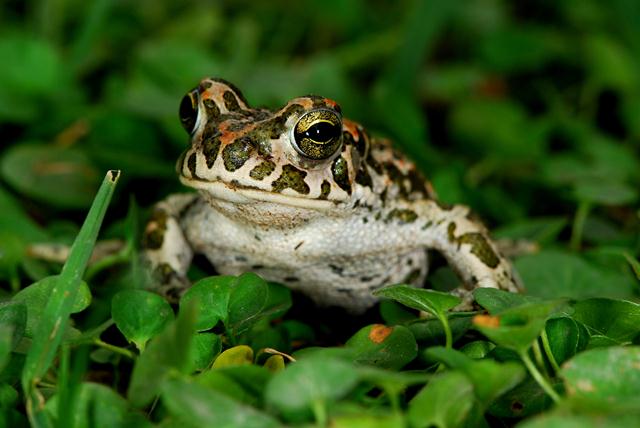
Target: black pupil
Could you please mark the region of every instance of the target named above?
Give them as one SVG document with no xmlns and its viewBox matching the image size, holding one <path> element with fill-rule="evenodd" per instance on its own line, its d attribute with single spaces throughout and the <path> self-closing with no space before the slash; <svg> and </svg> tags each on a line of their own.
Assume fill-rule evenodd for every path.
<svg viewBox="0 0 640 428">
<path fill-rule="evenodd" d="M 320 122 L 311 126 L 308 130 L 304 132 L 304 136 L 313 140 L 317 142 L 327 142 L 334 138 L 338 137 L 340 132 L 339 127 L 333 124 L 326 122 Z"/>
</svg>

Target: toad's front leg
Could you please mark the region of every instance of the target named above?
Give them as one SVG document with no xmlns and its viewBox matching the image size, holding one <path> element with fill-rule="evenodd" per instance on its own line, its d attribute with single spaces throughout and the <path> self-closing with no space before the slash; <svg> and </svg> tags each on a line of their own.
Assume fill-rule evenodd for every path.
<svg viewBox="0 0 640 428">
<path fill-rule="evenodd" d="M 193 256 L 193 251 L 185 236 L 180 220 L 197 199 L 197 194 L 177 194 L 168 197 L 154 206 L 151 217 L 145 229 L 142 242 L 143 250 L 143 257 L 149 265 L 152 274 L 150 288 L 168 297 L 176 299 L 188 288 L 190 284 L 186 276 L 189 267 Z"/>
<path fill-rule="evenodd" d="M 510 261 L 501 254 L 482 223 L 472 217 L 468 207 L 460 205 L 449 207 L 444 207 L 431 200 L 418 203 L 417 209 L 427 221 L 419 224 L 416 232 L 420 238 L 421 243 L 440 252 L 462 281 L 463 285 L 452 292 L 463 298 L 463 304 L 458 307 L 459 310 L 471 309 L 473 300 L 471 292 L 476 288 L 484 287 L 499 289 L 512 292 L 519 292 L 523 290 L 522 284 Z"/>
</svg>

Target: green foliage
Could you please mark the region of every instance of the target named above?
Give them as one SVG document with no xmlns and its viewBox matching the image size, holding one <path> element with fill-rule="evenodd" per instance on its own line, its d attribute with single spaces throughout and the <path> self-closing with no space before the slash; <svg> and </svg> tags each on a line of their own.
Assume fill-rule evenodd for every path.
<svg viewBox="0 0 640 428">
<path fill-rule="evenodd" d="M 135 289 L 127 289 L 118 293 L 113 297 L 111 307 L 111 316 L 118 328 L 129 341 L 135 343 L 136 346 L 142 353 L 148 340 L 157 335 L 174 316 L 173 312 L 167 301 L 157 294 L 148 291 Z"/>
<path fill-rule="evenodd" d="M 7 2 L 0 13 L 0 243 L 0 426 L 198 426 L 245 427 L 310 426 L 359 427 L 494 426 L 545 427 L 638 426 L 640 315 L 640 62 L 640 7 L 630 0 L 591 0 L 516 4 L 491 0 L 450 1 L 200 2 L 130 2 L 63 0 L 52 2 Z M 428 279 L 429 291 L 396 284 L 376 292 L 386 299 L 377 310 L 362 316 L 313 307 L 303 298 L 256 275 L 211 276 L 199 266 L 188 274 L 198 281 L 175 302 L 144 290 L 146 278 L 136 250 L 146 212 L 136 212 L 180 188 L 172 166 L 188 140 L 175 114 L 182 95 L 205 76 L 220 76 L 239 86 L 252 105 L 276 107 L 301 94 L 316 93 L 338 100 L 345 116 L 361 122 L 373 134 L 392 137 L 428 177 L 444 203 L 467 203 L 516 249 L 515 264 L 527 290 L 522 296 L 491 289 L 475 290 L 477 312 L 455 313 L 459 299 L 441 291 L 457 286 L 450 269 L 437 267 Z M 73 245 L 66 263 L 37 257 L 33 248 L 39 243 Z M 101 228 L 101 240 L 119 239 L 125 246 L 97 262 L 90 258 Z M 123 170 L 116 194 L 116 175 L 100 176 L 109 169 Z M 113 206 L 102 225 L 111 198 Z"/>
<path fill-rule="evenodd" d="M 408 328 L 401 325 L 390 327 L 379 324 L 364 327 L 353 335 L 346 343 L 345 346 L 352 349 L 355 355 L 355 362 L 363 364 L 368 364 L 384 368 L 399 370 L 414 359 L 417 355 L 417 344 L 414 336 Z"/>
</svg>

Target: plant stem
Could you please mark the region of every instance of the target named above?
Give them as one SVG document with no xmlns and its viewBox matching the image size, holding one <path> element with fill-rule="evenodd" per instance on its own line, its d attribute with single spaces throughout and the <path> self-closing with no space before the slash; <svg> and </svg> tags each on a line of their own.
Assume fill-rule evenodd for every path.
<svg viewBox="0 0 640 428">
<path fill-rule="evenodd" d="M 535 361 L 542 371 L 544 376 L 548 376 L 548 374 L 544 360 L 542 354 L 539 343 L 537 340 L 533 342 L 532 348 L 535 360 Z"/>
<path fill-rule="evenodd" d="M 133 360 L 135 360 L 136 357 L 134 353 L 128 350 L 105 342 L 100 339 L 94 339 L 93 344 L 109 350 L 113 352 L 117 353 Z"/>
<path fill-rule="evenodd" d="M 63 344 L 60 348 L 59 355 L 59 372 L 57 384 L 58 392 L 58 421 L 61 426 L 69 426 L 70 392 L 71 388 L 69 380 L 70 380 L 69 370 L 70 362 L 70 349 L 68 345 Z"/>
<path fill-rule="evenodd" d="M 447 315 L 438 313 L 437 316 L 440 321 L 442 324 L 445 335 L 445 346 L 447 349 L 451 349 L 452 347 L 453 342 L 452 337 L 452 333 L 449 325 L 448 322 Z"/>
<path fill-rule="evenodd" d="M 322 400 L 315 400 L 312 405 L 313 413 L 316 421 L 316 425 L 320 428 L 323 428 L 327 426 L 327 419 L 326 406 Z"/>
<path fill-rule="evenodd" d="M 560 369 L 560 368 L 551 350 L 547 334 L 545 329 L 543 329 L 541 335 L 542 345 L 548 360 L 550 363 L 555 373 L 557 373 Z"/>
<path fill-rule="evenodd" d="M 85 280 L 89 281 L 93 278 L 104 269 L 108 268 L 117 264 L 124 263 L 129 260 L 129 250 L 130 249 L 126 248 L 121 251 L 115 254 L 105 257 L 91 265 L 87 269 L 85 276 Z"/>
<path fill-rule="evenodd" d="M 10 273 L 10 285 L 12 293 L 13 294 L 17 293 L 20 289 L 21 284 L 20 282 L 20 278 L 18 273 L 17 268 L 13 268 Z"/>
<path fill-rule="evenodd" d="M 542 375 L 533 363 L 530 358 L 526 351 L 522 352 L 519 352 L 519 355 L 526 367 L 529 372 L 534 379 L 554 402 L 554 403 L 558 403 L 560 401 L 560 397 L 558 394 L 548 382 Z"/>
<path fill-rule="evenodd" d="M 585 222 L 591 209 L 591 203 L 587 201 L 581 201 L 578 206 L 573 222 L 570 243 L 570 247 L 573 251 L 577 251 L 580 249 Z"/>
</svg>

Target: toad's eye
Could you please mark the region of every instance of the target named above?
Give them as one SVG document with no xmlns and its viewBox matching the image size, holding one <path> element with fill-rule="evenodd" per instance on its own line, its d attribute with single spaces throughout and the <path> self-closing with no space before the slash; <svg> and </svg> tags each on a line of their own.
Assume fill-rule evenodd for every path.
<svg viewBox="0 0 640 428">
<path fill-rule="evenodd" d="M 298 152 L 309 159 L 318 160 L 322 160 L 327 159 L 337 152 L 341 144 L 342 127 L 341 118 L 336 112 L 326 109 L 320 109 L 311 111 L 302 116 L 295 125 L 293 134 L 295 147 Z"/>
<path fill-rule="evenodd" d="M 183 98 L 180 104 L 179 111 L 179 115 L 181 123 L 184 128 L 187 132 L 192 133 L 194 129 L 196 123 L 198 112 L 198 96 L 197 89 L 194 89 L 186 94 Z"/>
</svg>

